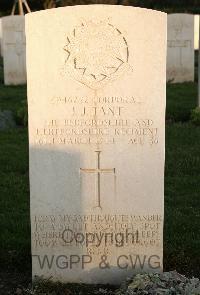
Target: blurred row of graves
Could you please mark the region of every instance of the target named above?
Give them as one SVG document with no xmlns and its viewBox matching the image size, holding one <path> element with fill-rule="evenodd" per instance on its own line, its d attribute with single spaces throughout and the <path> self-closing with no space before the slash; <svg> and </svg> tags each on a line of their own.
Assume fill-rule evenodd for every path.
<svg viewBox="0 0 200 295">
<path fill-rule="evenodd" d="M 31 8 L 26 0 L 14 0 L 12 9 L 10 15 L 0 18 L 0 53 L 3 58 L 4 76 L 4 81 L 5 85 L 16 85 L 25 84 L 27 79 L 26 76 L 26 49 L 25 26 L 25 13 L 31 13 Z M 52 0 L 45 0 L 44 3 L 44 9 L 53 8 L 55 7 L 55 2 Z"/>
</svg>

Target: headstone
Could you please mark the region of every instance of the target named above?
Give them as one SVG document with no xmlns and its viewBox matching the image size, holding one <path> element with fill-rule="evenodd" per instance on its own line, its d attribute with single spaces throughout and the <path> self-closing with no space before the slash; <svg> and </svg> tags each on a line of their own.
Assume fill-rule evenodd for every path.
<svg viewBox="0 0 200 295">
<path fill-rule="evenodd" d="M 24 16 L 14 15 L 12 16 L 2 17 L 3 44 L 3 50 L 4 54 L 3 58 L 4 68 L 4 83 L 7 85 L 11 85 L 26 84 L 26 51 L 25 28 L 25 20 Z"/>
<path fill-rule="evenodd" d="M 0 56 L 3 56 L 3 52 L 2 47 L 3 49 L 2 44 L 2 20 L 0 17 Z"/>
<path fill-rule="evenodd" d="M 194 42 L 194 46 L 195 50 L 198 50 L 199 48 L 199 17 L 200 19 L 199 15 L 195 15 L 195 20 L 194 18 L 195 26 L 195 35 L 194 40 L 195 38 Z"/>
<path fill-rule="evenodd" d="M 163 240 L 165 115 L 166 69 L 166 14 L 159 12 L 145 9 L 121 6 L 93 5 L 68 7 L 33 13 L 26 16 L 27 60 L 29 119 L 30 173 L 31 220 L 32 230 L 32 254 L 33 276 L 41 276 L 64 282 L 103 283 L 118 284 L 130 274 L 143 271 L 162 272 Z"/>
<path fill-rule="evenodd" d="M 189 81 L 194 81 L 194 16 L 187 14 L 169 14 L 168 17 L 168 40 L 167 63 L 167 81 L 175 83 L 179 83 Z"/>
</svg>

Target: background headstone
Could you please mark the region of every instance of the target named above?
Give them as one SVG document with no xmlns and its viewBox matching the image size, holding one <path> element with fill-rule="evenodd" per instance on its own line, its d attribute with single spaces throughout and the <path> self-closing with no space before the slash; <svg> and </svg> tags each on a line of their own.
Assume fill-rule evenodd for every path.
<svg viewBox="0 0 200 295">
<path fill-rule="evenodd" d="M 37 275 L 65 282 L 102 283 L 118 284 L 130 274 L 143 271 L 157 272 L 162 271 L 163 240 L 165 116 L 166 74 L 166 14 L 146 9 L 118 6 L 91 5 L 87 6 L 69 7 L 34 13 L 26 16 L 27 59 L 29 120 L 31 216 L 32 233 L 33 277 Z M 42 259 L 49 259 L 50 265 L 46 264 Z"/>
<path fill-rule="evenodd" d="M 168 14 L 168 39 L 167 62 L 167 81 L 170 81 L 174 83 L 184 82 L 189 81 L 194 81 L 194 15 L 184 14 Z"/>
<path fill-rule="evenodd" d="M 3 54 L 4 72 L 4 83 L 7 85 L 11 85 L 26 84 L 26 51 L 25 28 L 25 16 L 12 15 L 12 16 L 3 17 L 2 20 L 3 44 L 3 48 L 4 56 Z"/>
<path fill-rule="evenodd" d="M 195 40 L 194 45 L 195 43 L 194 47 L 196 51 L 197 50 L 199 49 L 199 15 L 195 15 L 195 20 L 194 18 L 195 24 L 195 37 L 194 37 L 195 39 L 194 42 Z"/>
<path fill-rule="evenodd" d="M 17 127 L 16 126 L 16 125 L 12 111 L 7 110 L 3 110 L 3 112 L 0 108 L 0 129 L 1 131 L 4 130 L 11 128 Z"/>
</svg>

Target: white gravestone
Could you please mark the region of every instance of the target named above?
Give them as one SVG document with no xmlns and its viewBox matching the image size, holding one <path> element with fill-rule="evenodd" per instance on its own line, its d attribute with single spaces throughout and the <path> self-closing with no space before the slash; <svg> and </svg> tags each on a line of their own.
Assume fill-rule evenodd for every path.
<svg viewBox="0 0 200 295">
<path fill-rule="evenodd" d="M 4 83 L 7 85 L 11 85 L 26 84 L 26 51 L 25 28 L 25 16 L 14 15 L 12 16 L 2 17 L 3 46 L 3 50 L 4 54 L 3 58 L 4 68 Z"/>
<path fill-rule="evenodd" d="M 130 274 L 144 271 L 157 272 L 162 271 L 163 240 L 165 116 L 166 66 L 166 15 L 160 12 L 132 7 L 97 5 L 62 8 L 33 13 L 26 16 L 27 58 L 29 118 L 30 174 L 33 278 L 36 275 L 66 282 L 102 283 L 118 284 Z"/>
<path fill-rule="evenodd" d="M 194 42 L 194 46 L 195 50 L 198 50 L 199 48 L 199 17 L 200 19 L 199 15 L 198 15 L 193 16 L 196 18 L 194 19 L 195 25 L 195 31 Z"/>
<path fill-rule="evenodd" d="M 187 14 L 169 14 L 168 17 L 168 36 L 167 65 L 167 81 L 170 81 L 174 83 L 179 83 L 189 81 L 194 81 L 194 16 Z"/>
<path fill-rule="evenodd" d="M 3 56 L 3 51 L 2 48 L 3 50 L 2 43 L 2 20 L 0 17 L 0 56 Z"/>
</svg>

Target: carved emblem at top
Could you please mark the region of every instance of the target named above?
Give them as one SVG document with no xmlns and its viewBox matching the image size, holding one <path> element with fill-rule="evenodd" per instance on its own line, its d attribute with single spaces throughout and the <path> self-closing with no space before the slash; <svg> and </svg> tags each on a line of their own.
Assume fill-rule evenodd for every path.
<svg viewBox="0 0 200 295">
<path fill-rule="evenodd" d="M 72 33 L 66 37 L 66 43 L 64 47 L 64 50 L 66 54 L 65 65 L 65 71 L 76 80 L 89 87 L 92 89 L 97 89 L 103 87 L 106 83 L 114 80 L 121 76 L 122 74 L 127 68 L 129 57 L 129 49 L 127 41 L 122 32 L 111 23 L 102 21 L 98 22 L 91 21 L 89 22 L 83 23 L 79 26 L 73 29 Z"/>
</svg>

